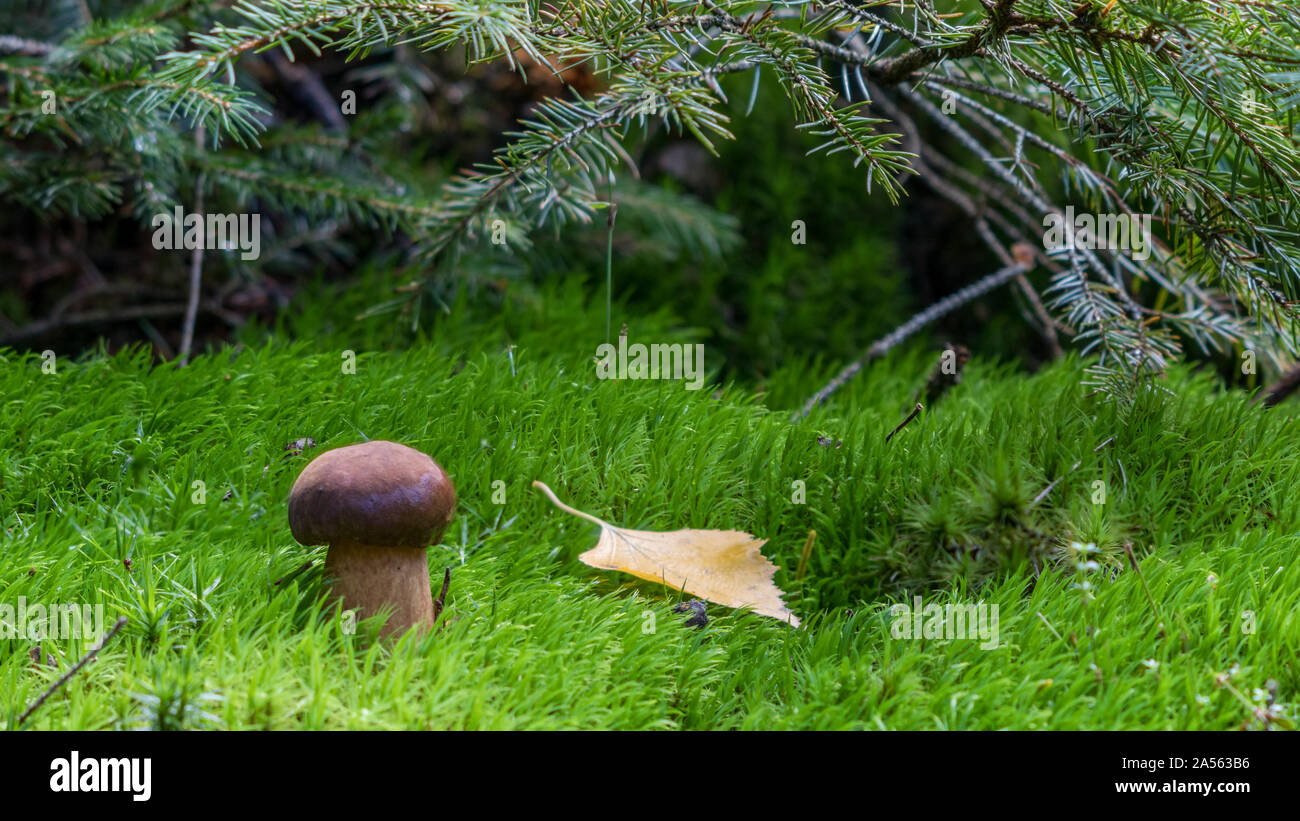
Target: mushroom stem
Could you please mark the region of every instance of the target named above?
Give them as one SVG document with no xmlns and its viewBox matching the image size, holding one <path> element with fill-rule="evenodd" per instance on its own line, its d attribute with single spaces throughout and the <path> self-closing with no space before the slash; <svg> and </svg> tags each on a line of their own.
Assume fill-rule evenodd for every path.
<svg viewBox="0 0 1300 821">
<path fill-rule="evenodd" d="M 344 608 L 357 610 L 358 619 L 370 618 L 386 608 L 393 611 L 380 631 L 384 637 L 399 635 L 416 626 L 424 633 L 433 626 L 433 607 L 428 569 L 427 551 L 422 548 L 374 547 L 351 541 L 335 541 L 328 548 L 326 562 L 327 576 L 333 579 L 333 594 L 342 599 Z"/>
</svg>

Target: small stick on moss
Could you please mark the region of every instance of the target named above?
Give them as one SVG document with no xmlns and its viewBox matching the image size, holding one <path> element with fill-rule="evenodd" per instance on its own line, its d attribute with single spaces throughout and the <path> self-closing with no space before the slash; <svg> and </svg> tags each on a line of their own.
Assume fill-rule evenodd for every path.
<svg viewBox="0 0 1300 821">
<path fill-rule="evenodd" d="M 923 409 L 923 406 L 919 401 L 906 418 L 892 431 L 886 437 L 886 444 L 914 419 L 916 418 Z"/>
<path fill-rule="evenodd" d="M 444 608 L 445 603 L 445 599 L 449 589 L 450 579 L 450 568 L 444 568 L 444 580 L 440 592 L 433 602 L 433 623 L 437 622 Z"/>
<path fill-rule="evenodd" d="M 802 579 L 805 573 L 807 564 L 814 546 L 817 534 L 815 530 L 810 530 L 804 544 L 799 564 L 796 573 L 796 579 Z"/>
<path fill-rule="evenodd" d="M 119 617 L 112 629 L 85 655 L 36 699 L 19 717 L 17 721 L 17 726 L 21 727 L 26 721 L 50 696 L 56 692 L 87 663 L 101 652 L 106 645 L 127 623 L 127 617 Z"/>
<path fill-rule="evenodd" d="M 874 343 L 856 360 L 841 370 L 839 374 L 808 400 L 800 411 L 794 414 L 793 421 L 798 421 L 804 418 L 836 391 L 856 375 L 868 361 L 880 357 L 907 338 L 930 323 L 997 288 L 1014 278 L 1027 272 L 1032 266 L 1025 263 L 1033 258 L 1026 255 L 1020 258 L 1013 264 L 1000 269 L 932 304 Z"/>
</svg>

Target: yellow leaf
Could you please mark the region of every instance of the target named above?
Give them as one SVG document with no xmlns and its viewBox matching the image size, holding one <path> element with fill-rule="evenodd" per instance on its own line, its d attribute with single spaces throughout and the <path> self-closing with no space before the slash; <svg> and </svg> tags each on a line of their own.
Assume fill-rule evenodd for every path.
<svg viewBox="0 0 1300 821">
<path fill-rule="evenodd" d="M 798 627 L 800 623 L 781 599 L 783 592 L 772 583 L 777 567 L 763 556 L 760 549 L 766 541 L 740 531 L 692 530 L 688 529 L 664 532 L 630 530 L 618 528 L 596 517 L 564 505 L 544 482 L 534 481 L 533 486 L 541 490 L 558 509 L 600 525 L 601 532 L 597 545 L 578 557 L 584 564 L 600 569 L 621 571 L 732 608 L 748 608 L 756 613 L 777 619 Z"/>
</svg>

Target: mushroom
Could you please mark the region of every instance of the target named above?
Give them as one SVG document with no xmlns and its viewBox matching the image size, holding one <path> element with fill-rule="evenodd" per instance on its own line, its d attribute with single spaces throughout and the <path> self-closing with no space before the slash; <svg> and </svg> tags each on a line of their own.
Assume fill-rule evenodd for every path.
<svg viewBox="0 0 1300 821">
<path fill-rule="evenodd" d="M 373 441 L 330 450 L 313 459 L 296 479 L 289 496 L 288 515 L 293 537 L 303 545 L 329 544 L 325 567 L 333 581 L 333 591 L 347 609 L 357 609 L 359 618 L 371 617 L 387 606 L 394 610 L 381 630 L 385 638 L 417 626 L 422 630 L 431 629 L 434 619 L 426 547 L 439 541 L 452 517 L 456 501 L 454 488 L 446 472 L 430 457 L 409 447 L 388 441 Z"/>
</svg>

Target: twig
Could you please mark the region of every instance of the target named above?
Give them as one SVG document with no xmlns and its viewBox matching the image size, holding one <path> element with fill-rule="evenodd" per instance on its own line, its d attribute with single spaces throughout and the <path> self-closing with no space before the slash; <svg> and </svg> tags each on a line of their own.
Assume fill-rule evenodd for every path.
<svg viewBox="0 0 1300 821">
<path fill-rule="evenodd" d="M 199 173 L 196 178 L 194 212 L 199 217 L 200 229 L 200 241 L 196 244 L 191 256 L 189 294 L 178 357 L 179 364 L 183 367 L 188 363 L 193 341 L 194 328 L 197 316 L 201 283 L 203 252 L 206 239 L 202 234 L 204 173 Z M 195 130 L 195 147 L 198 152 L 202 152 L 205 130 L 201 123 Z"/>
<path fill-rule="evenodd" d="M 977 232 L 1004 265 L 1011 264 L 1013 255 L 998 242 L 985 219 L 986 215 L 970 196 L 933 169 L 923 157 L 936 152 L 922 141 L 914 121 L 885 94 L 875 91 L 872 95 L 873 102 L 902 130 L 908 150 L 917 155 L 911 163 L 919 178 L 937 193 L 954 203 L 975 221 Z M 1017 283 L 1038 319 L 1039 329 L 1045 340 L 1054 360 L 1063 356 L 1053 320 L 1027 277 L 1022 275 L 1017 277 Z M 992 202 L 1001 202 L 1004 198 L 998 193 L 991 194 L 980 189 Z M 1007 230 L 1027 245 L 1023 233 L 1016 232 L 1012 226 L 1006 225 Z M 986 216 L 1001 223 L 1005 222 L 997 212 L 990 210 Z M 1027 213 L 1021 213 L 1021 219 L 1028 223 L 1033 222 Z M 1010 209 L 1017 210 L 1014 200 L 1010 200 Z M 1037 255 L 1044 261 L 1048 261 L 1046 255 Z M 976 178 L 977 187 L 980 181 Z"/>
<path fill-rule="evenodd" d="M 64 315 L 30 323 L 0 336 L 0 345 L 6 345 L 40 336 L 46 333 L 66 327 L 111 322 L 131 321 L 143 318 L 159 318 L 184 314 L 188 306 L 178 303 L 161 303 L 119 308 L 94 310 Z M 201 308 L 230 322 L 232 318 L 218 303 L 205 303 Z"/>
<path fill-rule="evenodd" d="M 67 310 L 77 304 L 94 297 L 100 298 L 111 295 L 118 295 L 131 296 L 142 295 L 146 296 L 156 293 L 147 287 L 127 284 L 116 285 L 99 282 L 95 282 L 88 287 L 74 291 L 55 302 L 47 314 L 51 318 L 57 318 L 65 314 Z"/>
<path fill-rule="evenodd" d="M 1280 378 L 1266 389 L 1264 393 L 1256 396 L 1254 401 L 1261 401 L 1265 407 L 1273 407 L 1286 399 L 1300 387 L 1300 362 L 1291 368 Z"/>
<path fill-rule="evenodd" d="M 1047 200 L 1018 177 L 1005 168 L 1000 160 L 987 150 L 981 142 L 962 127 L 952 118 L 945 115 L 929 100 L 910 88 L 900 86 L 897 92 L 908 99 L 942 129 L 947 132 L 982 161 L 985 167 L 1013 190 L 1015 194 L 1044 214 L 1054 214 L 1063 219 L 1063 211 Z M 1107 282 L 1133 318 L 1142 315 L 1142 308 L 1134 299 L 1119 274 L 1105 265 L 1091 248 L 1081 246 L 1074 249 L 1098 275 L 1102 281 Z M 1116 249 L 1111 251 L 1119 257 L 1124 256 Z"/>
<path fill-rule="evenodd" d="M 906 418 L 894 429 L 886 437 L 885 441 L 888 442 L 914 419 L 916 418 L 923 409 L 923 405 L 918 402 Z"/>
<path fill-rule="evenodd" d="M 1068 113 L 1064 108 L 1054 110 L 1049 105 L 1012 91 L 954 76 L 928 73 L 915 75 L 914 79 L 977 92 L 1014 103 L 1060 119 L 1068 119 Z"/>
<path fill-rule="evenodd" d="M 58 51 L 59 47 L 53 44 L 43 42 L 14 35 L 0 34 L 0 51 L 31 56 L 47 56 Z"/>
<path fill-rule="evenodd" d="M 433 622 L 436 623 L 444 609 L 445 599 L 449 589 L 450 581 L 450 567 L 444 568 L 444 580 L 439 595 L 433 600 Z"/>
<path fill-rule="evenodd" d="M 869 360 L 879 357 L 928 324 L 969 302 L 999 287 L 1031 269 L 1023 257 L 1012 264 L 998 270 L 946 297 L 932 304 L 872 344 L 860 358 L 844 368 L 835 378 L 810 398 L 794 417 L 796 421 L 805 417 L 820 404 L 857 374 Z"/>
<path fill-rule="evenodd" d="M 1016 277 L 1017 284 L 1030 306 L 1036 318 L 1038 329 L 1048 346 L 1053 359 L 1061 359 L 1064 354 L 1057 337 L 1051 317 L 1036 291 L 1025 275 Z M 981 216 L 976 219 L 976 231 L 984 242 L 1005 263 L 1009 261 L 1007 257 L 1008 253 L 998 241 L 987 221 Z M 1036 324 L 1030 321 L 1032 327 Z"/>
<path fill-rule="evenodd" d="M 74 665 L 35 700 L 19 717 L 17 721 L 17 726 L 21 727 L 30 716 L 53 694 L 57 691 L 86 664 L 98 654 L 106 645 L 127 623 L 127 617 L 119 617 L 112 629 Z"/>
<path fill-rule="evenodd" d="M 994 42 L 1003 36 L 1013 22 L 1009 10 L 1016 0 L 997 0 L 992 6 L 985 6 L 989 14 L 982 26 L 972 32 L 964 41 L 947 48 L 919 47 L 897 56 L 880 60 L 868 66 L 867 70 L 875 81 L 885 85 L 893 85 L 899 83 L 915 71 L 942 60 L 969 57 L 981 52 L 986 43 Z"/>
<path fill-rule="evenodd" d="M 921 48 L 935 48 L 937 44 L 926 39 L 904 27 L 896 24 L 883 17 L 871 13 L 844 0 L 831 0 L 823 5 L 827 8 L 834 8 L 873 25 L 881 27 Z"/>
<path fill-rule="evenodd" d="M 1029 250 L 1038 264 L 1054 276 L 1065 270 L 1045 253 L 1041 245 L 1041 239 L 1032 243 L 1028 235 L 992 206 L 1002 206 L 1032 232 L 1042 225 L 992 180 L 976 176 L 925 144 L 921 146 L 923 168 L 949 175 L 974 187 L 983 200 L 983 209 L 978 212 L 979 217 L 998 227 L 1016 241 L 1013 246 Z M 1054 353 L 1060 348 L 1055 331 L 1074 337 L 1076 331 L 1066 323 L 1048 313 L 1045 307 L 1038 317 L 1046 316 L 1047 322 L 1054 330 L 1049 341 Z M 1030 304 L 1042 305 L 1035 291 Z M 1021 277 L 1018 281 L 1028 284 L 1027 278 Z M 966 196 L 959 190 L 958 195 Z"/>
</svg>

